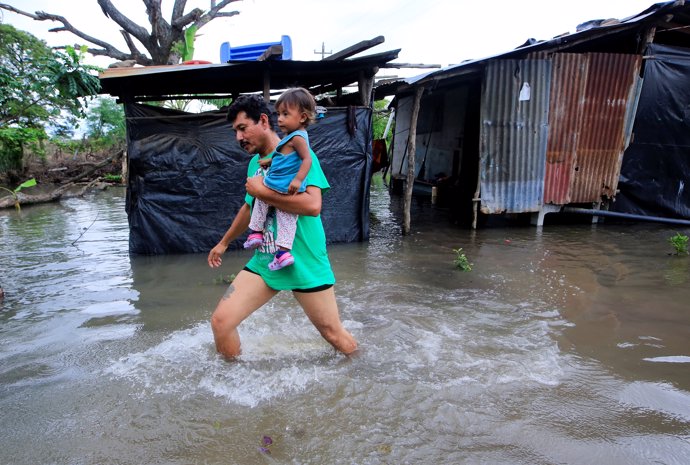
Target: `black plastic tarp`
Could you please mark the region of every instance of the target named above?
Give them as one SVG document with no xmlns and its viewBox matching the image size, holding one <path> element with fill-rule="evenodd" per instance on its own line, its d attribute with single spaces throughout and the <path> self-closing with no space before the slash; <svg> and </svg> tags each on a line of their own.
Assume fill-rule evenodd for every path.
<svg viewBox="0 0 690 465">
<path fill-rule="evenodd" d="M 220 239 L 244 201 L 247 164 L 251 156 L 239 147 L 224 112 L 217 111 L 195 114 L 140 104 L 126 104 L 129 171 L 127 209 L 130 230 L 129 249 L 134 254 L 160 254 L 208 252 Z M 329 243 L 367 240 L 369 235 L 369 195 L 371 164 L 371 109 L 366 107 L 331 108 L 309 128 L 310 141 L 332 188 L 323 198 L 322 218 Z M 230 248 L 241 247 L 241 237 Z"/>
<path fill-rule="evenodd" d="M 620 192 L 614 204 L 615 211 L 653 216 L 690 219 L 690 49 L 652 44 L 647 49 L 643 83 L 633 129 L 633 139 L 624 154 L 619 183 Z"/>
</svg>

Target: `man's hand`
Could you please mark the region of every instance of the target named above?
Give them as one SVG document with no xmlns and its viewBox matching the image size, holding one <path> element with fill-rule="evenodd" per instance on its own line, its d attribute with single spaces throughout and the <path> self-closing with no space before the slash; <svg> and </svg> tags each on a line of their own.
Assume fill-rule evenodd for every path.
<svg viewBox="0 0 690 465">
<path fill-rule="evenodd" d="M 259 194 L 264 186 L 263 181 L 263 176 L 255 176 L 253 177 L 247 178 L 247 181 L 245 187 L 248 194 L 256 198 L 258 193 Z"/>
<path fill-rule="evenodd" d="M 219 267 L 222 263 L 222 259 L 221 257 L 225 252 L 227 250 L 227 246 L 223 245 L 222 242 L 216 245 L 209 253 L 207 260 L 210 267 L 215 268 Z"/>
</svg>

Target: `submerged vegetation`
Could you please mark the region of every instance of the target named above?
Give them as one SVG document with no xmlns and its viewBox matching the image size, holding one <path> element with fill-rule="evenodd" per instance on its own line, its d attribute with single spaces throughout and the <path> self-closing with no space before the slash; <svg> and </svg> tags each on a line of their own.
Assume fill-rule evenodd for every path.
<svg viewBox="0 0 690 465">
<path fill-rule="evenodd" d="M 678 233 L 670 238 L 669 239 L 669 243 L 674 247 L 675 251 L 675 255 L 689 255 L 688 247 L 689 237 L 680 233 Z"/>
<path fill-rule="evenodd" d="M 473 265 L 469 260 L 465 254 L 462 248 L 452 249 L 455 254 L 454 261 L 454 265 L 459 269 L 463 271 L 468 272 L 472 270 Z"/>
</svg>

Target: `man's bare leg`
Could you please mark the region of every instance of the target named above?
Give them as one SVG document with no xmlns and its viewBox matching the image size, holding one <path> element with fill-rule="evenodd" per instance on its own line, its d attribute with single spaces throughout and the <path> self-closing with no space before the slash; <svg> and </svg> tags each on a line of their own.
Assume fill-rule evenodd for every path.
<svg viewBox="0 0 690 465">
<path fill-rule="evenodd" d="M 238 274 L 218 304 L 211 318 L 211 324 L 217 351 L 227 357 L 239 356 L 241 352 L 239 335 L 237 328 L 241 322 L 276 295 L 278 292 L 268 287 L 260 276 L 242 269 Z"/>
<path fill-rule="evenodd" d="M 311 293 L 293 292 L 293 294 L 302 307 L 305 313 L 320 333 L 334 348 L 347 355 L 353 353 L 357 348 L 357 343 L 353 336 L 343 327 L 340 318 L 333 287 L 325 290 Z"/>
</svg>

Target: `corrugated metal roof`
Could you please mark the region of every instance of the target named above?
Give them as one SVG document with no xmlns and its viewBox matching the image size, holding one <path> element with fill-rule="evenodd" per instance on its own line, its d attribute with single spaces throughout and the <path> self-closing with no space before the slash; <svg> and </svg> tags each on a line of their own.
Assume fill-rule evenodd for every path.
<svg viewBox="0 0 690 465">
<path fill-rule="evenodd" d="M 496 59 L 522 58 L 528 54 L 532 54 L 540 52 L 570 51 L 584 43 L 598 41 L 603 46 L 619 35 L 637 34 L 641 28 L 648 24 L 656 24 L 658 31 L 667 28 L 673 29 L 673 23 L 668 23 L 666 19 L 669 14 L 684 16 L 690 13 L 690 5 L 668 1 L 653 4 L 642 12 L 627 18 L 622 19 L 617 23 L 611 23 L 541 41 L 528 41 L 512 50 L 487 57 L 469 60 L 437 70 L 394 82 L 388 82 L 376 88 L 376 98 L 410 92 L 415 85 L 428 85 L 430 81 L 435 81 L 481 75 L 487 63 Z"/>
<path fill-rule="evenodd" d="M 550 60 L 495 60 L 487 66 L 482 91 L 481 109 L 480 156 L 481 211 L 488 214 L 505 212 L 512 213 L 535 212 L 542 208 L 546 147 L 548 128 L 548 117 L 551 64 Z"/>
</svg>

